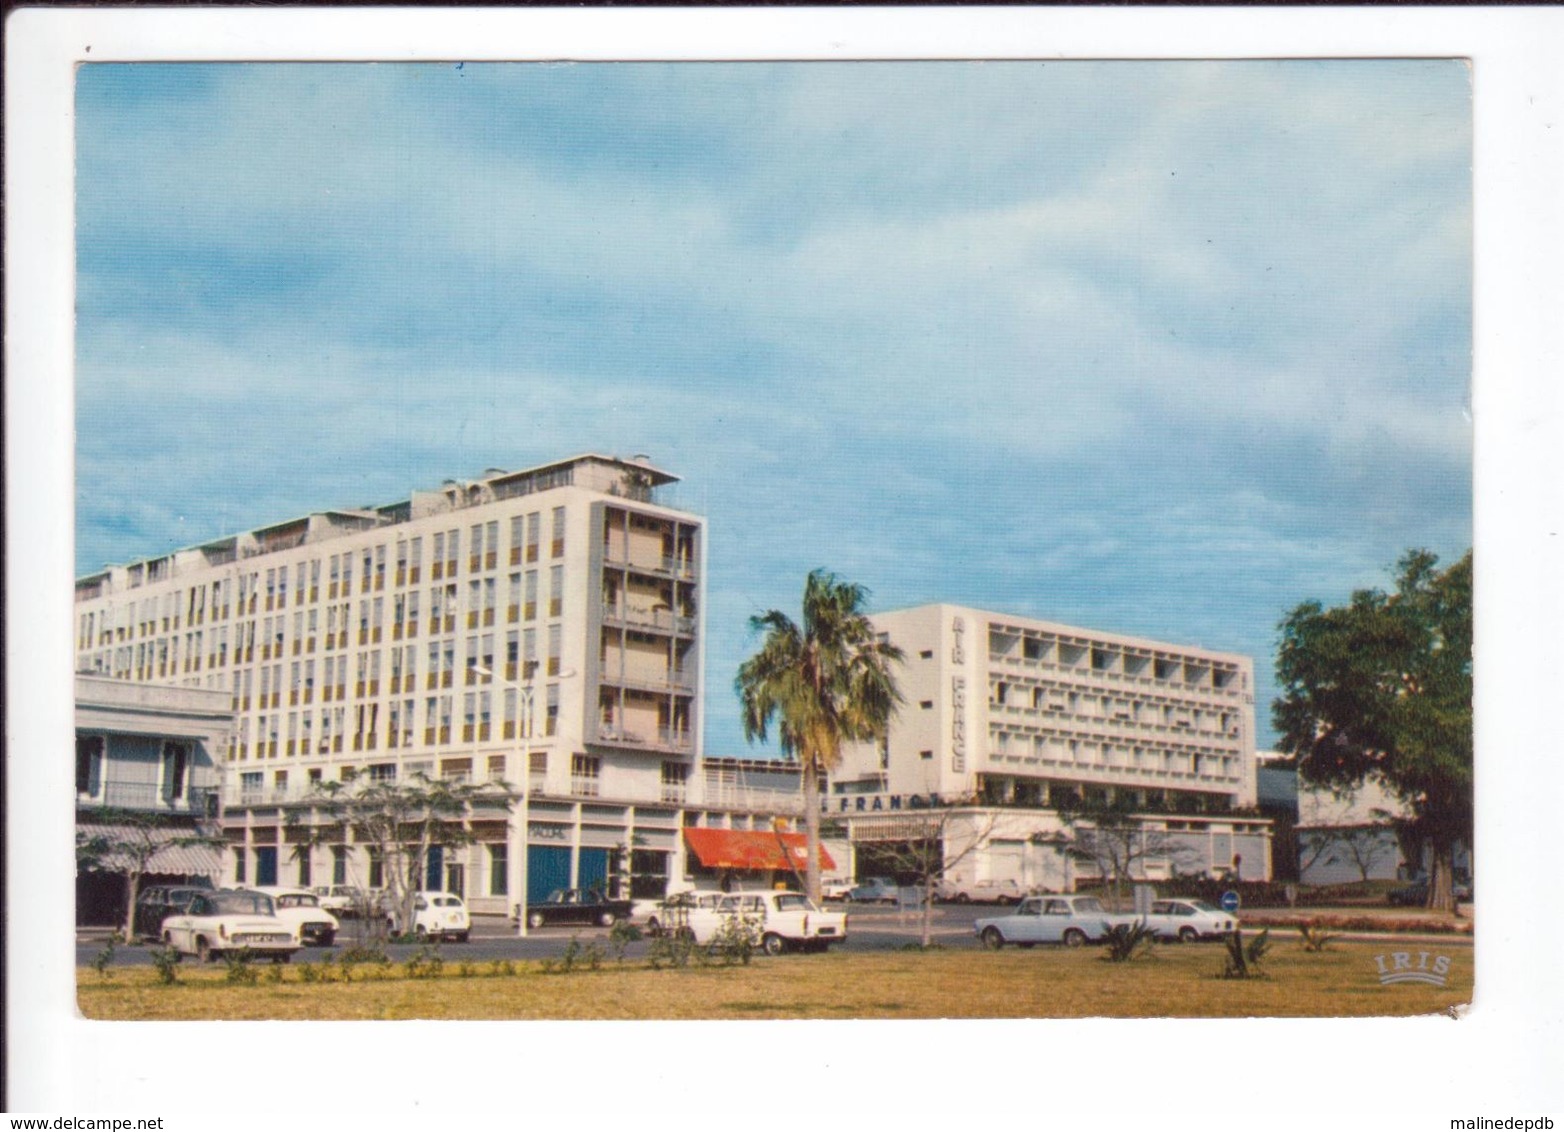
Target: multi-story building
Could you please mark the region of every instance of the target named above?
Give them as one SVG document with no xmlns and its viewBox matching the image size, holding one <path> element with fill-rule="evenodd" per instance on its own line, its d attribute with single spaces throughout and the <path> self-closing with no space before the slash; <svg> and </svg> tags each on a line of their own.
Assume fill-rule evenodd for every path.
<svg viewBox="0 0 1564 1132">
<path fill-rule="evenodd" d="M 525 858 L 530 900 L 555 884 L 600 882 L 613 867 L 654 875 L 674 868 L 686 789 L 700 747 L 703 521 L 661 501 L 675 477 L 638 459 L 585 455 L 517 472 L 495 471 L 383 506 L 319 512 L 82 577 L 76 587 L 78 670 L 115 680 L 225 691 L 236 721 L 224 761 L 224 823 L 231 845 L 230 880 L 252 883 L 375 882 L 374 866 L 346 831 L 341 844 L 311 847 L 299 832 L 301 811 L 323 783 L 411 775 L 506 783 L 528 795 L 528 806 L 473 814 L 474 846 L 431 855 L 429 884 L 465 892 L 476 910 L 503 911 L 520 889 Z"/>
<path fill-rule="evenodd" d="M 223 691 L 147 686 L 88 676 L 75 677 L 75 735 L 77 830 L 90 839 L 101 836 L 121 846 L 140 842 L 148 850 L 145 880 L 167 883 L 216 882 L 222 863 L 217 852 L 202 843 L 181 844 L 215 828 L 220 815 L 220 760 L 229 747 L 233 718 L 229 695 Z M 77 917 L 82 923 L 122 924 L 127 885 L 124 871 L 137 863 L 122 850 L 110 853 L 104 869 L 82 871 L 77 878 Z"/>
<path fill-rule="evenodd" d="M 1057 807 L 1117 802 L 1141 813 L 1143 827 L 1160 848 L 1136 863 L 1147 876 L 1233 869 L 1250 878 L 1270 875 L 1268 823 L 1246 813 L 1256 806 L 1252 662 L 1246 657 L 938 603 L 874 616 L 873 623 L 906 653 L 899 682 L 906 700 L 883 745 L 850 747 L 825 802 L 828 812 L 848 821 L 855 844 L 890 837 L 906 826 L 906 817 L 876 817 L 876 811 L 931 797 L 967 801 L 993 845 L 966 858 L 960 867 L 1057 889 L 1089 867 L 1070 851 L 1070 833 L 1057 818 Z"/>
</svg>

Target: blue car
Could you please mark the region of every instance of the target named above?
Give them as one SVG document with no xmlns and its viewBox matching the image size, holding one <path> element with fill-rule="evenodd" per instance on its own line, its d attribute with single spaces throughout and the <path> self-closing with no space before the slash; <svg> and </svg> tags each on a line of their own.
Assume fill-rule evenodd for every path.
<svg viewBox="0 0 1564 1132">
<path fill-rule="evenodd" d="M 845 898 L 849 902 L 870 903 L 874 902 L 895 903 L 898 898 L 898 890 L 892 882 L 885 878 L 876 877 L 867 879 L 847 892 Z"/>
</svg>

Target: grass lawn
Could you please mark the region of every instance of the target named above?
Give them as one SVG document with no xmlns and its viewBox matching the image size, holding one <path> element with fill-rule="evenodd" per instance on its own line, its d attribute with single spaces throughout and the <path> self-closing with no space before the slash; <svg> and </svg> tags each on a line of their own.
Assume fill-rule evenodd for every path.
<svg viewBox="0 0 1564 1132">
<path fill-rule="evenodd" d="M 749 966 L 652 970 L 642 965 L 605 963 L 601 969 L 544 974 L 535 964 L 517 964 L 513 975 L 491 975 L 486 964 L 464 978 L 452 958 L 438 977 L 409 978 L 399 964 L 368 977 L 360 967 L 351 984 L 304 982 L 298 965 L 277 968 L 284 980 L 273 983 L 271 965 L 262 965 L 257 985 L 230 985 L 223 968 L 180 967 L 176 986 L 158 986 L 155 969 L 121 968 L 105 978 L 89 968 L 78 969 L 78 1003 L 83 1016 L 95 1019 L 178 1020 L 253 1019 L 446 1019 L 1015 1018 L 1419 1015 L 1445 1011 L 1471 1000 L 1473 960 L 1471 947 L 1428 944 L 1333 943 L 1324 953 L 1305 953 L 1294 938 L 1277 939 L 1265 961 L 1266 978 L 1219 980 L 1224 955 L 1221 945 L 1160 946 L 1148 957 L 1124 965 L 1104 962 L 1098 949 L 852 953 L 758 958 Z M 1407 950 L 1416 966 L 1419 950 L 1451 959 L 1448 985 L 1380 985 L 1374 956 Z"/>
</svg>

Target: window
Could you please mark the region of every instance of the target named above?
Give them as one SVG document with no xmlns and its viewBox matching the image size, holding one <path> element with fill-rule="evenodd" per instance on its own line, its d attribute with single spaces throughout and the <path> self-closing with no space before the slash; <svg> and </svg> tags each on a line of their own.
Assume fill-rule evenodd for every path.
<svg viewBox="0 0 1564 1132">
<path fill-rule="evenodd" d="M 310 853 L 308 845 L 297 848 L 297 886 L 308 888 L 312 882 L 312 877 Z"/>
<path fill-rule="evenodd" d="M 346 855 L 347 851 L 345 845 L 332 845 L 331 849 L 332 857 L 332 884 L 343 885 L 347 883 Z"/>
<path fill-rule="evenodd" d="M 163 778 L 162 785 L 164 798 L 169 801 L 181 799 L 185 796 L 185 783 L 189 753 L 187 745 L 166 742 L 163 747 Z"/>
<path fill-rule="evenodd" d="M 552 513 L 552 538 L 551 557 L 561 557 L 564 552 L 565 528 L 565 507 L 555 507 Z"/>
<path fill-rule="evenodd" d="M 503 896 L 508 894 L 508 847 L 504 842 L 488 844 L 489 864 L 489 896 Z"/>
<path fill-rule="evenodd" d="M 378 848 L 371 846 L 368 850 L 369 859 L 368 876 L 368 887 L 375 889 L 384 888 L 384 862 Z"/>
<path fill-rule="evenodd" d="M 572 793 L 582 796 L 594 797 L 598 795 L 600 779 L 601 761 L 598 757 L 577 754 L 572 756 Z"/>
<path fill-rule="evenodd" d="M 76 740 L 76 792 L 94 797 L 100 792 L 104 746 L 104 738 L 100 736 L 78 736 Z"/>
<path fill-rule="evenodd" d="M 246 849 L 241 845 L 235 848 L 235 864 L 234 877 L 235 883 L 241 885 L 246 883 Z"/>
</svg>

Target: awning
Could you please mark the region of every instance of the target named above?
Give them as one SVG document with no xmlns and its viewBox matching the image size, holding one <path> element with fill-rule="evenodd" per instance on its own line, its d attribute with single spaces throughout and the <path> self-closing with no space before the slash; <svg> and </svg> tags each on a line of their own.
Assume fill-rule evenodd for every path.
<svg viewBox="0 0 1564 1132">
<path fill-rule="evenodd" d="M 683 832 L 688 845 L 703 866 L 714 869 L 777 870 L 804 870 L 807 866 L 807 840 L 804 834 L 753 830 L 736 830 L 697 828 L 686 828 Z M 821 870 L 834 870 L 836 865 L 822 844 L 819 850 Z"/>
<path fill-rule="evenodd" d="M 192 836 L 195 831 L 188 829 L 151 830 L 152 839 L 163 843 L 149 859 L 145 871 L 149 874 L 218 877 L 222 872 L 221 850 L 205 844 L 179 845 L 175 841 Z M 76 824 L 77 831 L 89 838 L 101 836 L 114 840 L 131 840 L 140 835 L 133 827 L 84 822 Z M 103 866 L 111 870 L 127 869 L 133 862 L 123 853 L 108 853 L 102 859 Z"/>
</svg>

